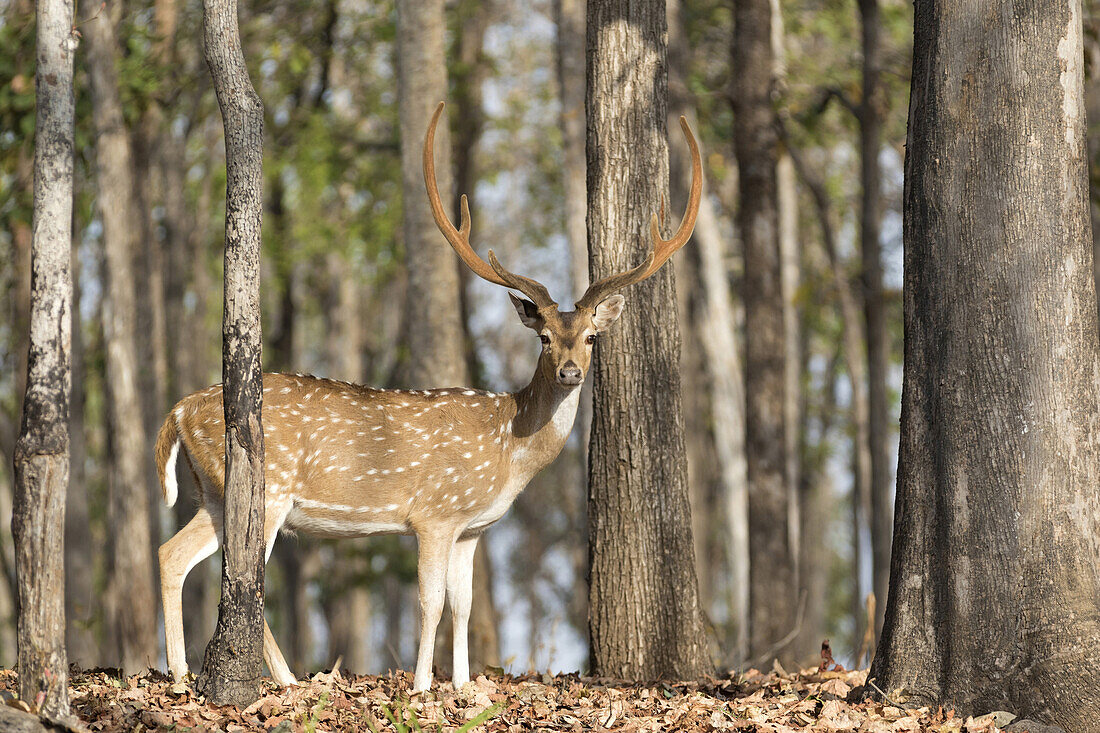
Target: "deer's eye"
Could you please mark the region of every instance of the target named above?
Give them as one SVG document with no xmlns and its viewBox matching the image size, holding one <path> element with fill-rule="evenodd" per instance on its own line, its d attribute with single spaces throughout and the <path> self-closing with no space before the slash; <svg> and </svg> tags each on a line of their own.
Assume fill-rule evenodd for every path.
<svg viewBox="0 0 1100 733">
<path fill-rule="evenodd" d="M 596 343 L 597 339 L 597 334 L 590 334 L 585 339 L 586 343 L 590 345 Z"/>
<path fill-rule="evenodd" d="M 550 343 L 550 337 L 544 334 L 540 334 L 539 338 L 540 338 L 541 343 L 544 345 L 549 345 Z"/>
</svg>

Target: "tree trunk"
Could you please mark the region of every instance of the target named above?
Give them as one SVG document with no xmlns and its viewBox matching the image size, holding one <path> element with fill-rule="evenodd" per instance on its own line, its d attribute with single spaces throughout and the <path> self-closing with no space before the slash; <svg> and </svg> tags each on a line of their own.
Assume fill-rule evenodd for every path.
<svg viewBox="0 0 1100 733">
<path fill-rule="evenodd" d="M 794 661 L 788 646 L 797 625 L 797 543 L 791 535 L 791 502 L 787 476 L 786 345 L 781 258 L 779 249 L 776 171 L 778 148 L 771 97 L 774 69 L 770 0 L 737 0 L 735 7 L 735 33 L 733 41 L 735 141 L 739 172 L 740 202 L 738 220 L 745 256 L 743 295 L 746 313 L 746 446 L 749 492 L 750 654 L 753 658 L 778 656 L 785 665 Z"/>
<path fill-rule="evenodd" d="M 439 0 L 398 0 L 398 65 L 406 263 L 410 281 L 406 297 L 408 311 L 422 316 L 410 319 L 407 330 L 410 354 L 409 382 L 411 387 L 434 387 L 464 385 L 469 382 L 456 257 L 441 237 L 429 211 L 423 182 L 422 157 L 423 141 L 434 106 L 446 97 L 443 3 Z M 497 660 L 496 637 L 496 616 L 491 596 L 475 593 L 470 622 L 470 667 L 473 674 Z M 475 558 L 475 588 L 489 592 L 488 561 L 483 540 Z M 436 160 L 451 160 L 448 124 L 442 124 L 436 136 Z M 442 200 L 453 200 L 449 164 L 436 169 Z M 463 116 L 479 114 L 480 110 L 459 110 Z M 438 661 L 445 666 L 448 655 L 439 655 Z M 472 104 L 481 96 L 468 93 Z M 444 618 L 443 629 L 451 628 Z"/>
<path fill-rule="evenodd" d="M 197 686 L 214 704 L 246 706 L 259 697 L 262 660 L 264 569 L 264 438 L 261 421 L 262 388 L 259 280 L 262 208 L 263 105 L 248 76 L 239 37 L 236 0 L 204 0 L 203 22 L 206 59 L 211 72 L 223 120 L 226 158 L 226 218 L 223 329 L 223 394 L 226 435 L 225 495 L 222 573 L 218 623 L 206 653 Z"/>
<path fill-rule="evenodd" d="M 870 674 L 887 693 L 902 689 L 910 703 L 952 706 L 962 715 L 1001 709 L 1076 731 L 1093 730 L 1100 715 L 1100 550 L 1095 539 L 1100 535 L 1100 426 L 1096 419 L 1100 359 L 1089 225 L 1082 88 L 1081 6 L 1079 0 L 1035 2 L 1025 8 L 1004 3 L 997 12 L 975 14 L 970 3 L 918 0 L 915 10 L 914 68 L 905 172 L 905 357 L 900 465 L 890 591 L 883 634 Z"/>
<path fill-rule="evenodd" d="M 327 571 L 338 582 L 334 584 L 339 589 L 325 606 L 329 629 L 328 661 L 332 663 L 342 657 L 342 668 L 357 674 L 367 674 L 370 661 L 370 594 L 359 567 L 369 557 L 362 540 L 351 540 L 337 550 Z M 359 295 L 354 274 L 346 257 L 340 252 L 331 252 L 327 258 L 327 288 L 324 305 L 327 327 L 326 350 L 330 377 L 360 383 L 364 373 L 358 316 Z"/>
<path fill-rule="evenodd" d="M 455 170 L 454 209 L 457 213 L 462 193 L 473 194 L 478 180 L 474 155 L 484 127 L 483 105 L 481 88 L 490 69 L 483 50 L 485 34 L 499 6 L 493 1 L 474 0 L 457 8 L 459 31 L 454 90 L 457 108 L 463 111 L 458 117 L 454 149 Z M 474 603 L 471 609 L 468 645 L 471 669 L 478 670 L 499 665 L 498 617 L 491 584 L 491 567 L 487 536 L 476 547 L 474 561 Z M 478 363 L 476 348 L 469 330 L 470 316 L 466 282 L 472 275 L 468 268 L 460 268 L 459 295 L 460 299 L 463 349 L 466 365 L 466 383 L 477 379 L 483 372 Z M 451 635 L 449 623 L 442 626 L 445 632 L 437 638 L 447 641 Z M 436 654 L 436 660 L 449 660 L 449 654 Z"/>
<path fill-rule="evenodd" d="M 691 250 L 675 260 L 679 314 L 682 325 L 681 372 L 689 489 L 696 574 L 698 580 L 701 607 L 709 617 L 712 608 L 715 574 L 713 544 L 718 528 L 714 521 L 717 489 L 720 483 L 720 466 L 712 428 L 711 408 L 712 392 L 703 343 L 708 337 L 706 315 L 707 302 L 699 271 L 698 244 L 695 240 Z M 680 0 L 667 0 L 666 9 L 669 32 L 669 126 L 675 128 L 680 115 L 690 116 L 695 121 L 687 81 L 689 73 L 688 50 Z M 670 204 L 675 208 L 686 202 L 691 179 L 690 159 L 681 149 L 673 148 L 670 152 Z"/>
<path fill-rule="evenodd" d="M 98 660 L 95 639 L 91 627 L 95 599 L 94 588 L 95 570 L 93 562 L 101 550 L 99 543 L 94 540 L 90 522 L 87 479 L 84 464 L 87 456 L 84 419 L 85 363 L 80 309 L 82 275 L 78 247 L 75 243 L 70 252 L 73 284 L 72 315 L 72 383 L 77 387 L 72 393 L 69 427 L 70 441 L 70 484 L 66 500 L 65 533 L 65 588 L 66 646 L 69 662 L 86 667 L 94 666 Z"/>
<path fill-rule="evenodd" d="M 866 380 L 863 340 L 858 298 L 852 289 L 844 264 L 840 259 L 837 247 L 832 209 L 824 182 L 810 170 L 797 149 L 789 146 L 794 164 L 812 196 L 818 216 L 822 241 L 836 293 L 842 327 L 841 349 L 847 370 L 850 399 L 851 422 L 854 428 L 852 443 L 852 510 L 853 586 L 854 639 L 861 638 L 860 631 L 863 600 L 859 591 L 862 565 L 860 537 L 865 526 L 871 480 L 868 394 L 864 387 Z M 810 647 L 819 642 L 808 639 L 799 652 L 802 659 L 814 650 Z M 805 578 L 799 585 L 807 589 L 810 578 Z"/>
<path fill-rule="evenodd" d="M 694 566 L 679 369 L 680 339 L 672 268 L 667 268 L 629 290 L 622 321 L 597 344 L 594 363 L 594 405 L 589 458 L 589 554 L 590 558 L 589 627 L 593 674 L 634 679 L 695 678 L 711 670 L 703 627 Z M 587 124 L 589 276 L 594 279 L 637 265 L 652 245 L 646 230 L 649 219 L 668 195 L 666 13 L 664 3 L 637 4 L 619 0 L 593 0 L 587 7 Z"/>
<path fill-rule="evenodd" d="M 108 409 L 113 460 L 109 484 L 109 565 L 106 597 L 108 622 L 118 647 L 118 661 L 126 672 L 136 672 L 155 664 L 158 655 L 157 615 L 146 464 L 152 458 L 146 449 L 141 397 L 139 393 L 134 269 L 135 225 L 140 215 L 133 205 L 132 153 L 123 115 L 115 61 L 118 53 L 113 24 L 105 15 L 86 23 L 87 57 L 96 136 L 97 195 L 103 227 L 104 265 L 104 328 L 107 368 Z"/>
<path fill-rule="evenodd" d="M 800 606 L 796 626 L 800 626 L 805 609 L 799 563 L 801 533 L 799 527 L 799 495 L 800 475 L 799 437 L 796 427 L 800 425 L 801 391 L 801 325 L 796 300 L 801 279 L 801 248 L 798 229 L 799 209 L 796 175 L 790 153 L 785 149 L 777 149 L 776 176 L 776 199 L 781 286 L 784 328 L 784 373 L 785 469 L 788 499 L 788 528 L 795 564 Z M 774 84 L 782 90 L 787 86 L 787 65 L 783 19 L 779 0 L 770 0 L 771 14 L 771 40 L 773 52 Z"/>
<path fill-rule="evenodd" d="M 143 336 L 138 340 L 139 388 L 142 395 L 144 456 L 152 456 L 155 437 L 169 407 L 165 391 L 168 378 L 163 255 L 163 246 L 158 236 L 155 209 L 159 201 L 160 178 L 156 156 L 163 143 L 158 134 L 160 110 L 154 105 L 147 113 L 147 119 L 137 123 L 130 135 L 134 157 L 133 179 L 134 187 L 133 201 L 139 216 L 136 226 L 139 236 L 135 244 L 133 268 L 142 287 L 136 288 L 136 329 Z M 149 494 L 151 545 L 158 548 L 160 544 L 160 489 L 154 461 L 144 460 L 146 477 L 144 485 Z"/>
<path fill-rule="evenodd" d="M 65 0 L 39 0 L 37 7 L 36 131 L 35 140 L 30 341 L 27 382 L 20 433 L 15 450 L 14 512 L 12 521 L 19 603 L 18 634 L 19 694 L 43 715 L 52 719 L 69 715 L 67 662 L 65 646 L 64 567 L 64 521 L 66 493 L 69 481 L 69 402 L 71 394 L 71 237 L 73 190 L 73 138 L 74 120 L 73 59 L 77 38 L 72 33 L 73 4 Z"/>
<path fill-rule="evenodd" d="M 561 108 L 560 121 L 562 135 L 565 232 L 568 241 L 571 260 L 571 278 L 576 299 L 584 293 L 588 285 L 588 257 L 586 219 L 587 210 L 585 140 L 585 3 L 581 0 L 555 0 L 554 6 L 557 29 L 556 49 L 557 73 Z"/>
<path fill-rule="evenodd" d="M 408 382 L 413 388 L 459 386 L 467 381 L 463 344 L 456 256 L 440 235 L 429 210 L 422 172 L 422 146 L 434 106 L 447 96 L 444 45 L 443 0 L 397 0 L 397 21 L 398 84 L 403 192 L 404 241 L 409 282 L 406 302 L 408 311 L 419 315 L 409 319 L 406 331 L 411 357 Z M 447 124 L 442 124 L 437 134 L 435 156 L 438 161 L 450 161 L 450 137 Z M 450 165 L 442 164 L 437 170 L 442 201 L 451 201 L 452 183 Z"/>
<path fill-rule="evenodd" d="M 861 209 L 861 228 L 864 314 L 866 323 L 868 366 L 870 465 L 871 482 L 869 487 L 873 585 L 878 610 L 875 621 L 875 639 L 880 635 L 889 581 L 894 487 L 892 483 L 890 447 L 892 434 L 887 386 L 890 359 L 881 257 L 881 231 L 882 201 L 879 156 L 882 146 L 882 125 L 886 102 L 881 87 L 882 52 L 880 38 L 879 0 L 858 0 L 862 22 L 863 71 L 863 96 L 859 110 L 862 194 Z"/>
<path fill-rule="evenodd" d="M 586 217 L 587 212 L 585 138 L 585 91 L 586 87 L 585 38 L 585 21 L 586 3 L 581 0 L 554 0 L 556 30 L 556 64 L 560 110 L 563 161 L 562 176 L 565 229 L 569 249 L 571 290 L 578 299 L 588 287 L 588 255 Z M 575 492 L 568 496 L 567 514 L 576 530 L 577 541 L 570 543 L 571 566 L 574 574 L 574 594 L 569 604 L 569 617 L 580 626 L 587 617 L 587 583 L 588 569 L 587 542 L 585 537 L 587 489 L 588 451 L 592 414 L 592 380 L 588 379 L 583 384 L 573 428 L 577 440 L 576 462 L 568 475 L 575 476 Z"/>
</svg>

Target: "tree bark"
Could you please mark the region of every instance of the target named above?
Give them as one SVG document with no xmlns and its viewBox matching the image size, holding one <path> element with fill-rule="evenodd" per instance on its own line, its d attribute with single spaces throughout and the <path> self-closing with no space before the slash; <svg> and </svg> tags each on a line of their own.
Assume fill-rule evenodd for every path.
<svg viewBox="0 0 1100 733">
<path fill-rule="evenodd" d="M 776 164 L 779 156 L 772 101 L 774 62 L 772 39 L 772 11 L 768 0 L 736 0 L 735 5 L 735 33 L 733 41 L 735 144 L 739 168 L 740 204 L 738 219 L 745 254 L 744 299 L 746 315 L 746 441 L 749 515 L 750 613 L 750 656 L 778 656 L 784 665 L 794 662 L 788 643 L 797 624 L 797 543 L 791 533 L 791 500 L 787 477 L 786 344 L 781 260 L 779 246 Z"/>
<path fill-rule="evenodd" d="M 870 473 L 871 482 L 869 488 L 873 586 L 878 610 L 875 621 L 875 639 L 880 635 L 888 588 L 892 532 L 893 500 L 890 447 L 892 434 L 887 386 L 890 361 L 880 244 L 882 209 L 881 176 L 879 157 L 882 146 L 882 128 L 886 102 L 881 87 L 882 56 L 879 0 L 859 0 L 862 29 L 863 66 L 862 101 L 859 110 L 862 195 L 860 220 L 863 273 L 863 300 L 867 342 Z"/>
<path fill-rule="evenodd" d="M 65 646 L 64 565 L 64 525 L 66 493 L 69 481 L 69 404 L 71 393 L 71 235 L 73 192 L 73 139 L 74 121 L 73 60 L 78 38 L 72 33 L 73 3 L 66 0 L 39 0 L 37 7 L 36 131 L 35 140 L 30 340 L 27 381 L 20 433 L 15 450 L 14 512 L 12 521 L 19 603 L 18 628 L 19 698 L 38 708 L 40 715 L 55 719 L 69 714 L 67 661 Z"/>
<path fill-rule="evenodd" d="M 117 662 L 128 672 L 137 672 L 156 663 L 158 649 L 156 600 L 146 465 L 152 458 L 146 447 L 138 380 L 135 279 L 133 260 L 138 213 L 133 204 L 132 151 L 123 116 L 115 61 L 118 51 L 112 21 L 104 15 L 84 25 L 96 137 L 97 198 L 103 226 L 104 268 L 103 313 L 107 368 L 108 410 L 113 461 L 109 479 L 109 564 L 106 597 L 108 623 L 117 642 Z"/>
<path fill-rule="evenodd" d="M 424 186 L 422 166 L 422 147 L 428 124 L 435 106 L 447 96 L 444 44 L 443 0 L 398 0 L 397 5 L 397 50 L 399 113 L 400 118 L 404 241 L 409 282 L 406 300 L 408 312 L 418 315 L 409 319 L 406 331 L 411 356 L 408 383 L 413 388 L 463 386 L 467 378 L 463 347 L 457 259 L 438 231 L 430 212 Z M 451 161 L 449 125 L 442 124 L 437 134 L 435 155 L 437 161 Z M 451 201 L 452 181 L 450 165 L 442 164 L 436 168 L 442 200 Z"/>
<path fill-rule="evenodd" d="M 679 375 L 680 339 L 672 268 L 668 267 L 627 291 L 628 304 L 618 325 L 603 336 L 595 351 L 593 417 L 589 455 L 589 631 L 593 674 L 631 679 L 696 678 L 711 669 L 702 622 L 694 564 Z M 652 245 L 646 232 L 648 220 L 668 194 L 666 10 L 663 2 L 637 5 L 623 0 L 598 0 L 587 4 L 587 125 L 589 274 L 592 280 L 637 265 Z"/>
<path fill-rule="evenodd" d="M 262 393 L 259 283 L 262 207 L 263 106 L 250 81 L 240 41 L 236 0 L 204 0 L 203 22 L 206 60 L 211 72 L 223 120 L 226 161 L 226 218 L 223 329 L 223 391 L 226 453 L 222 580 L 218 623 L 206 653 L 197 686 L 214 704 L 246 706 L 259 697 L 262 662 L 264 572 L 264 438 L 261 420 Z"/>
<path fill-rule="evenodd" d="M 1000 709 L 1076 731 L 1093 730 L 1100 715 L 1100 547 L 1100 424 L 1096 421 L 1100 365 L 1088 209 L 1082 81 L 1081 2 L 998 3 L 994 12 L 975 14 L 970 3 L 918 0 L 915 9 L 915 52 L 905 174 L 905 354 L 900 464 L 890 589 L 882 641 L 869 673 L 888 694 L 901 689 L 911 704 L 950 705 L 962 715 Z"/>
</svg>

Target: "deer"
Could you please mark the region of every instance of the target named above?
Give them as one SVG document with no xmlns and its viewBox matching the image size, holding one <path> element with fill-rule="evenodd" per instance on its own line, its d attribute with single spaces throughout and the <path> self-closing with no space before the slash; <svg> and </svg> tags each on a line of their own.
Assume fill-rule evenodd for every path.
<svg viewBox="0 0 1100 733">
<path fill-rule="evenodd" d="M 618 291 L 652 276 L 691 237 L 701 201 L 702 167 L 698 144 L 685 118 L 679 118 L 692 158 L 692 180 L 685 215 L 671 239 L 661 238 L 657 213 L 650 222 L 651 249 L 642 264 L 592 283 L 570 311 L 561 311 L 542 283 L 503 268 L 490 248 L 487 263 L 470 246 L 471 220 L 466 195 L 460 198 L 460 226 L 456 228 L 446 213 L 436 183 L 433 137 L 445 104 L 440 101 L 429 124 L 423 148 L 423 170 L 428 201 L 437 226 L 464 264 L 483 280 L 506 288 L 521 324 L 537 333 L 542 348 L 530 383 L 512 394 L 456 387 L 424 390 L 381 389 L 299 374 L 263 374 L 262 421 L 265 444 L 265 562 L 281 529 L 323 537 L 354 537 L 392 533 L 416 536 L 420 634 L 412 691 L 417 694 L 431 688 L 434 641 L 446 599 L 453 614 L 453 684 L 456 689 L 470 680 L 467 644 L 475 547 L 482 533 L 501 518 L 529 481 L 561 452 L 570 433 L 598 334 L 607 331 L 622 313 L 625 299 Z M 181 591 L 190 569 L 217 550 L 222 542 L 225 477 L 225 437 L 221 384 L 187 395 L 172 408 L 159 431 L 155 446 L 156 466 L 164 500 L 171 507 L 177 499 L 176 462 L 183 459 L 198 486 L 199 506 L 193 518 L 158 549 L 168 668 L 177 682 L 187 677 Z M 265 620 L 263 630 L 263 656 L 274 681 L 283 687 L 297 684 Z"/>
</svg>

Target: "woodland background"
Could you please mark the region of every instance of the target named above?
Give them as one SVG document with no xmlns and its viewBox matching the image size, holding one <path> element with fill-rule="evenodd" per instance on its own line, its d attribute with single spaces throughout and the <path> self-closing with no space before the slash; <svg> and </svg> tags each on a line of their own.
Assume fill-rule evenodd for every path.
<svg viewBox="0 0 1100 733">
<path fill-rule="evenodd" d="M 85 667 L 120 665 L 128 603 L 156 603 L 152 597 L 122 591 L 137 574 L 153 582 L 156 547 L 193 513 L 189 475 L 180 474 L 182 499 L 165 510 L 153 473 L 151 444 L 160 421 L 177 398 L 220 379 L 221 276 L 225 181 L 221 123 L 200 45 L 201 9 L 196 1 L 81 3 L 78 24 L 100 14 L 113 20 L 117 38 L 82 45 L 77 55 L 72 444 L 72 475 L 66 523 L 67 645 L 70 660 Z M 781 82 L 774 95 L 785 151 L 779 174 L 789 364 L 787 417 L 796 426 L 783 449 L 799 514 L 799 595 L 789 654 L 813 660 L 826 636 L 840 661 L 855 663 L 868 626 L 865 598 L 885 577 L 891 527 L 875 533 L 873 515 L 892 496 L 901 376 L 901 190 L 912 34 L 911 6 L 899 0 L 879 2 L 882 231 L 865 247 L 860 149 L 866 136 L 860 3 L 837 0 L 782 1 Z M 381 386 L 408 384 L 408 328 L 445 317 L 407 300 L 394 6 L 386 0 L 262 0 L 242 6 L 241 28 L 252 79 L 265 104 L 263 311 L 265 369 L 306 372 Z M 493 247 L 505 263 L 544 282 L 561 302 L 585 289 L 584 10 L 578 0 L 456 0 L 447 4 L 446 45 L 454 191 L 471 193 L 476 243 Z M 676 259 L 690 486 L 698 579 L 714 658 L 727 667 L 748 665 L 744 635 L 746 552 L 736 530 L 745 510 L 733 500 L 744 487 L 745 444 L 722 439 L 744 425 L 742 382 L 743 255 L 734 226 L 739 197 L 732 122 L 732 13 L 726 2 L 669 3 L 670 111 L 690 114 L 704 149 L 708 195 L 694 241 Z M 471 661 L 512 670 L 573 670 L 587 666 L 584 411 L 562 457 L 533 481 L 502 522 L 486 535 L 476 598 Z M 411 668 L 415 649 L 415 546 L 410 537 L 334 542 L 282 537 L 267 569 L 267 618 L 299 676 L 334 664 L 359 674 Z M 15 663 L 11 468 L 26 373 L 34 107 L 33 3 L 7 0 L 0 5 L 0 568 L 0 668 Z M 520 326 L 501 290 L 462 273 L 465 362 L 474 386 L 512 390 L 527 382 L 538 343 Z M 194 667 L 216 622 L 218 557 L 193 570 L 184 593 L 189 655 Z M 1100 119 L 1100 8 L 1085 2 L 1086 89 L 1089 119 Z M 128 183 L 96 181 L 96 154 L 121 141 L 131 150 Z M 127 339 L 136 345 L 133 380 L 108 376 L 112 350 Z M 163 666 L 160 631 L 138 630 L 137 655 Z M 103 211 L 125 212 L 129 236 L 107 240 Z M 868 398 L 876 387 L 886 396 L 885 422 L 876 424 Z M 734 328 L 716 335 L 713 302 L 722 300 Z M 868 287 L 868 262 L 882 262 L 883 292 Z M 118 125 L 105 113 L 113 70 Z M 121 277 L 135 283 L 133 304 L 117 297 Z M 1090 151 L 1100 152 L 1100 136 L 1090 129 Z M 683 210 L 673 185 L 672 212 Z"/>
</svg>

